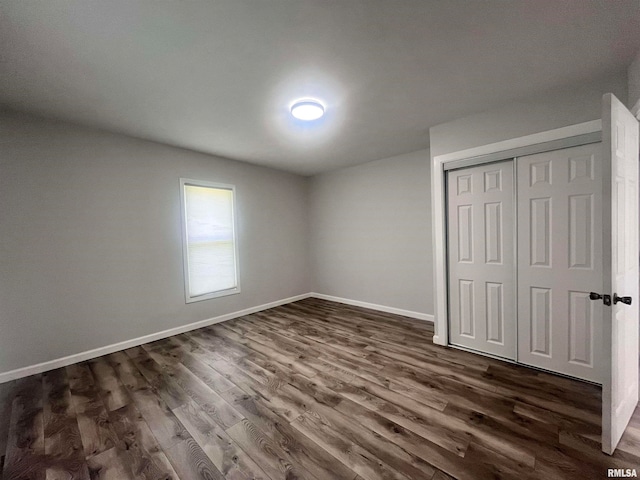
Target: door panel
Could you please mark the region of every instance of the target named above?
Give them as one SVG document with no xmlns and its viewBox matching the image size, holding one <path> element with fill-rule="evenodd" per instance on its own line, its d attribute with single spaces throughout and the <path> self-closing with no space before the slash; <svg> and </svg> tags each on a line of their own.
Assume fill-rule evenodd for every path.
<svg viewBox="0 0 640 480">
<path fill-rule="evenodd" d="M 633 298 L 630 306 L 619 302 L 606 309 L 603 321 L 604 355 L 602 423 L 602 450 L 610 455 L 615 449 L 636 407 L 638 400 L 638 364 L 639 280 L 638 163 L 639 148 L 638 141 L 638 122 L 619 100 L 610 94 L 603 97 L 603 142 L 606 166 L 604 178 L 605 196 L 605 211 L 610 213 L 605 222 L 605 240 L 610 248 L 604 251 L 612 268 L 605 272 L 604 292 Z"/>
<path fill-rule="evenodd" d="M 450 322 L 450 343 L 515 360 L 516 352 L 514 247 L 514 204 L 513 161 L 484 165 L 448 172 L 449 298 Z"/>
<path fill-rule="evenodd" d="M 487 264 L 493 264 L 502 265 L 502 203 L 498 202 L 485 204 L 485 258 Z"/>
<path fill-rule="evenodd" d="M 487 341 L 499 344 L 504 343 L 504 306 L 503 285 L 499 283 L 487 282 L 486 287 L 487 323 Z"/>
<path fill-rule="evenodd" d="M 459 247 L 458 252 L 458 262 L 473 263 L 473 247 L 472 243 L 473 231 L 473 205 L 463 205 L 458 207 L 458 223 L 459 227 L 458 234 L 458 243 Z"/>
<path fill-rule="evenodd" d="M 550 335 L 551 311 L 551 298 L 552 294 L 551 289 L 547 288 L 530 287 L 531 298 L 530 303 L 531 333 L 530 352 L 549 357 L 551 352 L 551 339 Z"/>
<path fill-rule="evenodd" d="M 594 310 L 595 304 L 589 299 L 589 295 L 585 292 L 569 291 L 569 354 L 568 359 L 570 363 L 585 365 L 594 368 L 594 362 L 593 343 L 594 341 L 593 334 L 597 331 L 594 322 Z"/>
<path fill-rule="evenodd" d="M 590 269 L 592 265 L 593 248 L 592 247 L 592 234 L 591 230 L 593 222 L 593 196 L 589 194 L 585 195 L 573 195 L 569 196 L 569 267 Z"/>
<path fill-rule="evenodd" d="M 602 381 L 601 370 L 597 368 L 602 356 L 601 336 L 598 331 L 603 305 L 588 300 L 589 292 L 602 290 L 602 164 L 600 144 L 591 144 L 517 158 L 518 223 L 518 362 L 597 382 Z"/>
<path fill-rule="evenodd" d="M 539 267 L 552 267 L 550 254 L 551 250 L 551 198 L 549 197 L 530 199 L 530 232 L 530 251 L 531 265 Z"/>
</svg>

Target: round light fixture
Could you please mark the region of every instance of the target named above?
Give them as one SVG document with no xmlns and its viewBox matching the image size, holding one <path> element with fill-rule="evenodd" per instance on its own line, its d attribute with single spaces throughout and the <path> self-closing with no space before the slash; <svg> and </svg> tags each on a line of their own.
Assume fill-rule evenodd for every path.
<svg viewBox="0 0 640 480">
<path fill-rule="evenodd" d="M 305 121 L 309 121 L 316 120 L 320 118 L 324 115 L 324 108 L 319 102 L 311 100 L 306 100 L 302 101 L 299 101 L 292 105 L 291 110 L 291 114 L 297 119 Z"/>
</svg>

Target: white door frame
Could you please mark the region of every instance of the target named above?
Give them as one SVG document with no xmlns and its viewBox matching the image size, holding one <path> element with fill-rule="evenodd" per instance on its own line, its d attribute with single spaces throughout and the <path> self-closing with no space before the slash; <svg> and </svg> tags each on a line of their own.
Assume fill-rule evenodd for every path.
<svg viewBox="0 0 640 480">
<path fill-rule="evenodd" d="M 499 142 L 483 146 L 436 156 L 433 160 L 431 166 L 433 218 L 433 248 L 435 299 L 435 312 L 434 319 L 435 333 L 433 339 L 434 343 L 445 346 L 449 344 L 448 331 L 447 284 L 447 258 L 446 254 L 447 232 L 446 228 L 445 165 L 469 159 L 469 164 L 483 163 L 491 158 L 498 161 L 500 154 L 504 153 L 504 159 L 514 157 L 519 155 L 510 155 L 510 151 L 578 136 L 600 132 L 602 128 L 601 119 L 592 121 Z"/>
</svg>

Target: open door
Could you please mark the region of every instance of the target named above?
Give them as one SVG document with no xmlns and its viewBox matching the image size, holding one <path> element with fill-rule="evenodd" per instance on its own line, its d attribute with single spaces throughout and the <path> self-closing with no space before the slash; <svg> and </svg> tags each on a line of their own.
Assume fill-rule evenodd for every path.
<svg viewBox="0 0 640 480">
<path fill-rule="evenodd" d="M 604 275 L 604 295 L 604 302 L 611 305 L 604 308 L 603 325 L 603 344 L 602 439 L 602 450 L 609 455 L 613 453 L 638 403 L 639 318 L 639 198 L 638 194 L 639 132 L 638 121 L 614 95 L 606 94 L 603 98 L 603 123 L 604 185 L 603 189 Z"/>
</svg>

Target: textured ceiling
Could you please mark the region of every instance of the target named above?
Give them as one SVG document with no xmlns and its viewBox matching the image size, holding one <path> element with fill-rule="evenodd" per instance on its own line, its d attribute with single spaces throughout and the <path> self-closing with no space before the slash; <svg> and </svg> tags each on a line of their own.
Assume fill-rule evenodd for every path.
<svg viewBox="0 0 640 480">
<path fill-rule="evenodd" d="M 0 106 L 277 168 L 309 174 L 426 148 L 429 127 L 535 92 L 625 70 L 640 46 L 640 0 L 502 0 L 480 1 L 458 0 L 219 0 L 203 1 L 119 0 L 0 0 Z M 326 105 L 325 118 L 307 125 L 292 119 L 288 108 L 298 97 L 320 98 Z"/>
</svg>

